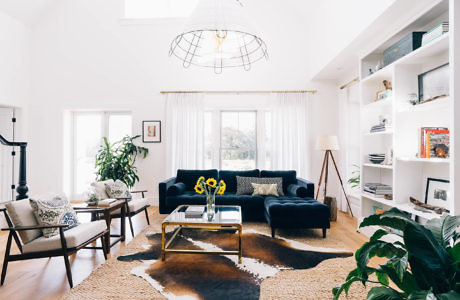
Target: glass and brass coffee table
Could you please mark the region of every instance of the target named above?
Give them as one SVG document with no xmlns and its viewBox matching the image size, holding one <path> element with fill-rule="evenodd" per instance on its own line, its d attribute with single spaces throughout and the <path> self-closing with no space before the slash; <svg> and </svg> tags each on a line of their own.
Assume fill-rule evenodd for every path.
<svg viewBox="0 0 460 300">
<path fill-rule="evenodd" d="M 206 211 L 206 209 L 201 217 L 186 217 L 185 212 L 188 207 L 193 205 L 180 205 L 162 222 L 162 259 L 164 262 L 166 253 L 207 254 L 215 254 L 238 255 L 238 262 L 241 263 L 242 257 L 242 219 L 240 206 L 215 206 L 215 215 L 213 221 L 208 221 Z M 183 228 L 202 230 L 230 230 L 237 231 L 237 244 L 238 250 L 230 251 L 211 251 L 203 250 L 181 249 L 171 248 L 171 246 L 177 236 Z M 167 226 L 177 226 L 173 232 L 171 237 L 167 242 L 165 234 Z"/>
</svg>

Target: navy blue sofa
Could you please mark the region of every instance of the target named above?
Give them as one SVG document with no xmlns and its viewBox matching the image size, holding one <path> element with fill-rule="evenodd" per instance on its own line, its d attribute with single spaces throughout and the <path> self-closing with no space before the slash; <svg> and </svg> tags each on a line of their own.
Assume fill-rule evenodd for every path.
<svg viewBox="0 0 460 300">
<path fill-rule="evenodd" d="M 296 171 L 259 171 L 258 169 L 246 171 L 218 171 L 217 169 L 205 170 L 188 170 L 178 169 L 176 177 L 171 178 L 159 184 L 159 203 L 160 213 L 164 214 L 172 212 L 178 206 L 184 204 L 198 204 L 203 205 L 207 202 L 205 195 L 197 194 L 194 190 L 196 182 L 200 176 L 222 180 L 226 183 L 227 187 L 226 192 L 222 195 L 216 195 L 216 205 L 238 205 L 242 207 L 242 211 L 244 219 L 251 219 L 264 216 L 264 201 L 266 197 L 257 195 L 236 195 L 237 185 L 236 176 L 249 177 L 279 177 L 283 178 L 283 191 L 286 196 L 292 196 L 306 198 L 314 198 L 314 184 L 306 180 L 302 179 L 296 177 Z"/>
</svg>

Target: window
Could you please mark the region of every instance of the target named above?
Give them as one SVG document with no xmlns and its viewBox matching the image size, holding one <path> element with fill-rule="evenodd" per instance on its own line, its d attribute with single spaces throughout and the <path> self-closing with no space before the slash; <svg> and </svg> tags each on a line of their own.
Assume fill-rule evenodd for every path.
<svg viewBox="0 0 460 300">
<path fill-rule="evenodd" d="M 197 4 L 198 0 L 125 0 L 124 10 L 125 12 L 125 18 L 145 19 L 158 18 L 182 18 L 189 17 L 193 11 Z"/>
<path fill-rule="evenodd" d="M 220 168 L 227 170 L 243 170 L 254 169 L 256 166 L 256 155 L 257 151 L 256 144 L 256 112 L 222 112 L 221 115 L 220 163 Z"/>
<path fill-rule="evenodd" d="M 73 132 L 71 141 L 72 146 L 69 150 L 71 151 L 71 160 L 70 169 L 71 175 L 70 194 L 74 197 L 83 193 L 89 188 L 91 182 L 95 181 L 95 158 L 100 147 L 103 141 L 103 137 L 108 137 L 109 142 L 113 143 L 128 135 L 132 135 L 132 118 L 130 113 L 124 112 L 73 112 L 71 116 L 71 132 Z"/>
</svg>

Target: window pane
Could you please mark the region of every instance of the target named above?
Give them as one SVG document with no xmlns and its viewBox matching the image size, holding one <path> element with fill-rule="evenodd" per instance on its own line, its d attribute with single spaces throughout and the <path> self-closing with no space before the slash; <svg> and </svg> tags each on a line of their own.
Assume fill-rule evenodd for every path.
<svg viewBox="0 0 460 300">
<path fill-rule="evenodd" d="M 75 155 L 75 169 L 74 192 L 80 194 L 87 190 L 91 182 L 95 180 L 95 157 L 99 148 L 102 138 L 102 114 L 76 114 L 74 119 L 75 133 L 74 147 Z"/>
<path fill-rule="evenodd" d="M 254 168 L 256 164 L 256 112 L 222 112 L 221 117 L 221 168 L 224 169 L 241 170 Z"/>
<path fill-rule="evenodd" d="M 127 135 L 132 136 L 132 119 L 131 115 L 127 114 L 110 114 L 109 118 L 108 138 L 111 143 L 113 143 L 120 140 Z"/>
</svg>

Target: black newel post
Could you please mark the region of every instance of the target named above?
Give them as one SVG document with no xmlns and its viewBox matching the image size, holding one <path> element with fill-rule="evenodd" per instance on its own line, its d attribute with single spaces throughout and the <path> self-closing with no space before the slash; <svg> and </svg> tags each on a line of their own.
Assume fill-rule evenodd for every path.
<svg viewBox="0 0 460 300">
<path fill-rule="evenodd" d="M 20 154 L 19 177 L 18 187 L 16 189 L 18 195 L 16 196 L 16 200 L 20 200 L 28 198 L 27 192 L 28 192 L 27 182 L 26 177 L 26 151 L 27 143 L 25 142 L 11 142 L 7 140 L 2 136 L 0 134 L 0 143 L 7 146 L 18 147 L 20 147 Z"/>
</svg>

